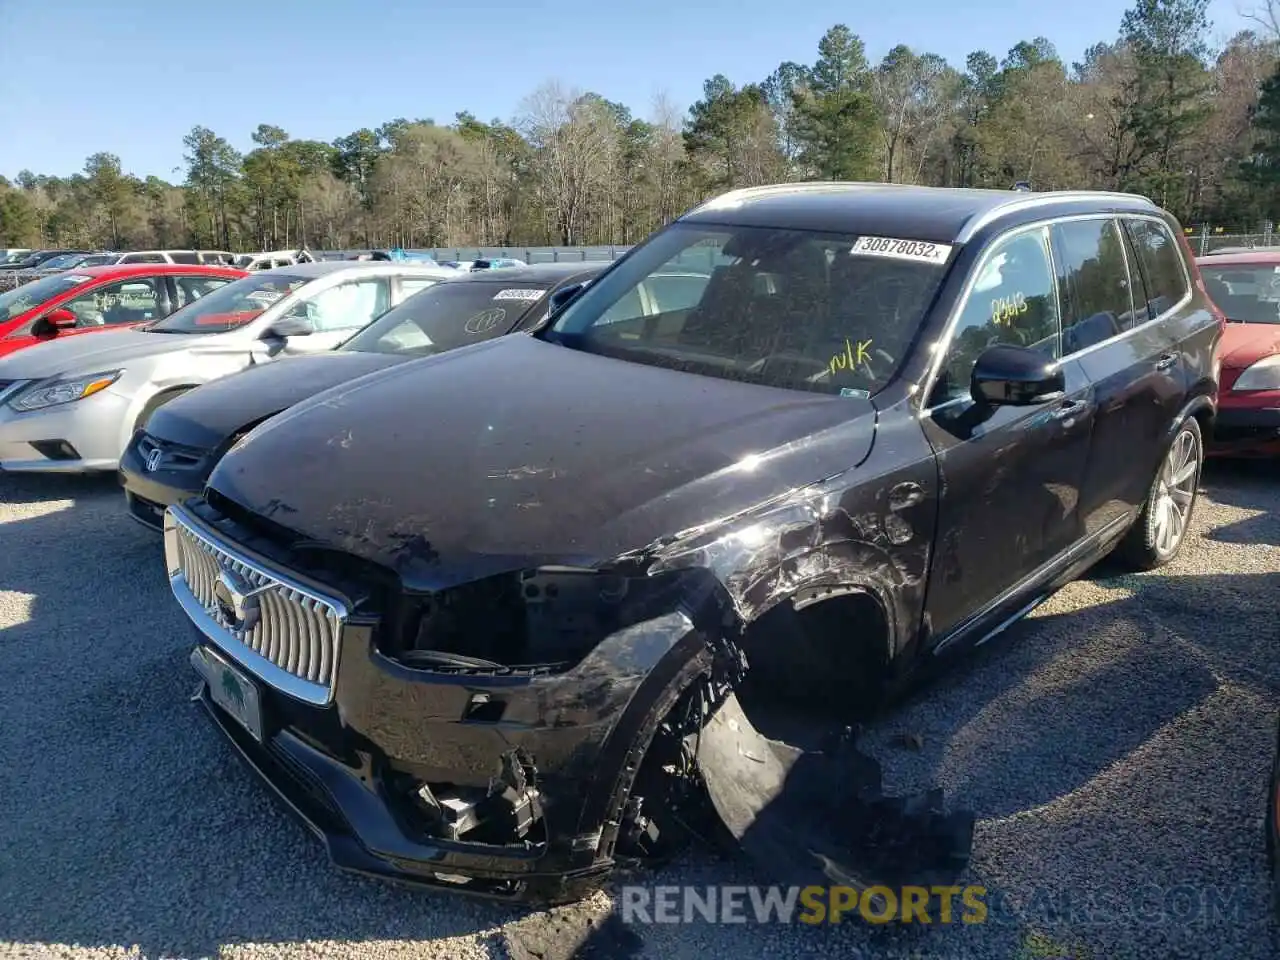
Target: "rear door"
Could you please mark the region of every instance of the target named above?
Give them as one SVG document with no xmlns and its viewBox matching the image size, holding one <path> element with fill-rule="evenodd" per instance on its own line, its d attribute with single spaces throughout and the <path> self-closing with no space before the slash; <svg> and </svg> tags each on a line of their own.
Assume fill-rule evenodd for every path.
<svg viewBox="0 0 1280 960">
<path fill-rule="evenodd" d="M 166 278 L 169 286 L 170 302 L 170 313 L 192 303 L 216 289 L 228 283 L 232 282 L 234 278 L 214 276 L 203 274 L 194 274 L 190 275 L 170 275 Z"/>
<path fill-rule="evenodd" d="M 1191 290 L 1172 233 L 1159 218 L 1127 217 L 1065 222 L 1055 227 L 1055 241 L 1068 278 L 1064 315 L 1068 318 L 1067 346 L 1094 385 L 1097 409 L 1086 480 L 1081 492 L 1081 517 L 1086 535 L 1116 532 L 1143 502 L 1163 453 L 1171 424 L 1185 402 L 1186 387 L 1179 343 L 1171 317 L 1187 305 Z"/>
<path fill-rule="evenodd" d="M 975 278 L 962 306 L 921 424 L 938 460 L 940 487 L 937 543 L 932 562 L 925 609 L 933 636 L 944 645 L 993 618 L 1018 598 L 1019 584 L 1079 539 L 1078 490 L 1084 478 L 1093 415 L 1090 384 L 1076 361 L 1062 362 L 1067 389 L 1063 398 L 1040 406 L 985 406 L 973 401 L 969 388 L 975 360 L 991 345 L 1011 344 L 1040 350 L 1048 361 L 1061 356 L 1060 302 L 1046 226 L 1015 230 L 993 241 L 976 268 Z"/>
</svg>

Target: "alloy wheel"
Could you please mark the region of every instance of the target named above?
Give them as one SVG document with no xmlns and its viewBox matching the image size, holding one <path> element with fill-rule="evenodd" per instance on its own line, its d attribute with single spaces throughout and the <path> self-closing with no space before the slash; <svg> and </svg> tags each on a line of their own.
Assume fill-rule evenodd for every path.
<svg viewBox="0 0 1280 960">
<path fill-rule="evenodd" d="M 1178 434 L 1163 463 L 1157 481 L 1154 503 L 1154 546 L 1160 554 L 1167 555 L 1176 550 L 1183 538 L 1188 525 L 1198 479 L 1200 456 L 1199 443 L 1192 431 L 1184 430 Z"/>
</svg>

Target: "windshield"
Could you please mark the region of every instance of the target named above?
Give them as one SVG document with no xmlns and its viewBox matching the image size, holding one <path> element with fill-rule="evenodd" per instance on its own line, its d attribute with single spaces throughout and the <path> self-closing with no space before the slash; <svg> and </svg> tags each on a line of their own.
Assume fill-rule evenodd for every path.
<svg viewBox="0 0 1280 960">
<path fill-rule="evenodd" d="M 251 322 L 276 302 L 309 282 L 309 278 L 289 275 L 263 273 L 244 278 L 221 286 L 148 328 L 150 332 L 166 333 L 209 334 L 225 332 L 239 328 Z"/>
<path fill-rule="evenodd" d="M 117 258 L 118 254 L 93 254 L 80 259 L 73 265 L 81 267 L 104 265 L 112 264 Z"/>
<path fill-rule="evenodd" d="M 0 265 L 15 264 L 21 263 L 30 256 L 30 251 L 19 251 L 0 258 Z"/>
<path fill-rule="evenodd" d="M 945 273 L 950 246 L 906 240 L 775 228 L 678 224 L 654 236 L 586 290 L 578 300 L 567 307 L 544 337 L 574 349 L 705 375 L 803 391 L 858 396 L 874 394 L 892 378 L 915 337 Z"/>
<path fill-rule="evenodd" d="M 1201 266 L 1201 271 L 1209 297 L 1232 322 L 1280 324 L 1280 263 L 1256 265 L 1252 264 L 1235 266 L 1229 265 Z"/>
<path fill-rule="evenodd" d="M 85 254 L 63 254 L 52 258 L 42 263 L 41 267 L 45 269 L 62 269 L 69 268 L 73 266 L 81 265 L 85 258 Z"/>
<path fill-rule="evenodd" d="M 58 274 L 29 282 L 4 293 L 0 293 L 0 322 L 6 322 L 14 319 L 30 310 L 43 304 L 62 293 L 90 280 L 89 276 Z"/>
<path fill-rule="evenodd" d="M 338 349 L 346 351 L 428 356 L 505 334 L 543 298 L 550 286 L 526 281 L 516 282 L 499 280 L 482 282 L 452 281 L 438 283 L 410 297 L 356 334 Z"/>
</svg>

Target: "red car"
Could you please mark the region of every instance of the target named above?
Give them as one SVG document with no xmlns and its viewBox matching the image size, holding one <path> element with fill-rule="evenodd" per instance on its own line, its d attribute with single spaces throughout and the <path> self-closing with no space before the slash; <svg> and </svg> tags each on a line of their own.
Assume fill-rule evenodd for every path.
<svg viewBox="0 0 1280 960">
<path fill-rule="evenodd" d="M 41 278 L 0 294 L 0 357 L 56 337 L 121 329 L 163 318 L 221 285 L 248 275 L 244 270 L 218 266 L 166 264 L 130 264 L 73 269 Z"/>
<path fill-rule="evenodd" d="M 1228 319 L 1220 347 L 1221 367 L 1218 407 L 1213 440 L 1207 452 L 1221 456 L 1269 456 L 1280 454 L 1280 251 L 1266 252 L 1255 251 L 1202 257 L 1197 260 L 1208 294 Z"/>
</svg>

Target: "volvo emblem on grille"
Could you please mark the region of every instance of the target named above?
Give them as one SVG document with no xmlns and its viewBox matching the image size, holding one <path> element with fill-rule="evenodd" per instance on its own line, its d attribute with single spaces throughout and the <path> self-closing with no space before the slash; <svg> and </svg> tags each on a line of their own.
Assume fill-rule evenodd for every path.
<svg viewBox="0 0 1280 960">
<path fill-rule="evenodd" d="M 214 598 L 220 614 L 227 625 L 237 632 L 247 632 L 259 623 L 261 613 L 259 595 L 265 588 L 254 589 L 249 581 L 237 571 L 224 565 L 219 573 L 214 589 Z"/>
<path fill-rule="evenodd" d="M 163 451 L 159 448 L 155 448 L 147 454 L 145 462 L 145 467 L 148 472 L 155 472 L 158 468 L 162 459 Z"/>
</svg>

